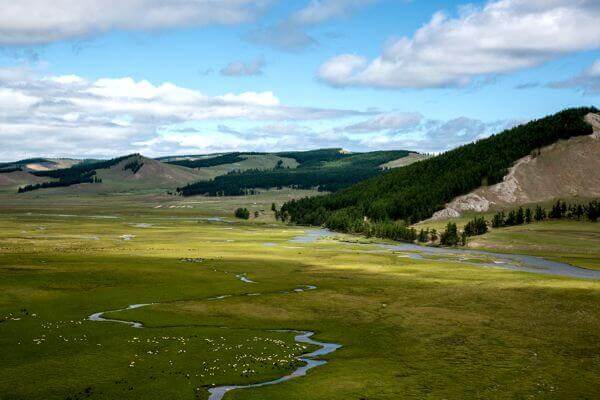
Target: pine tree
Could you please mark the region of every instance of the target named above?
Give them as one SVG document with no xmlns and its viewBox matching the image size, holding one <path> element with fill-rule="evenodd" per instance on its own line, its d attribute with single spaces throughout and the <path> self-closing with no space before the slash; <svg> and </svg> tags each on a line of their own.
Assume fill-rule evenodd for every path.
<svg viewBox="0 0 600 400">
<path fill-rule="evenodd" d="M 511 210 L 508 214 L 505 221 L 505 225 L 508 226 L 512 226 L 516 225 L 517 215 L 516 217 L 516 212 L 513 210 Z"/>
<path fill-rule="evenodd" d="M 248 209 L 246 208 L 239 208 L 235 210 L 235 217 L 240 219 L 244 219 L 246 220 L 250 218 L 250 213 Z"/>
<path fill-rule="evenodd" d="M 544 209 L 541 206 L 537 205 L 536 207 L 534 219 L 538 222 L 543 221 L 546 217 L 546 213 Z"/>
<path fill-rule="evenodd" d="M 532 212 L 530 208 L 527 208 L 525 211 L 525 223 L 530 224 L 532 221 Z"/>
<path fill-rule="evenodd" d="M 515 224 L 518 225 L 522 225 L 524 222 L 525 221 L 524 216 L 524 211 L 522 207 L 519 207 L 518 211 L 517 211 Z"/>
<path fill-rule="evenodd" d="M 446 230 L 441 234 L 440 241 L 442 245 L 449 246 L 456 246 L 459 242 L 459 238 L 458 231 L 457 227 L 455 223 L 449 222 L 446 227 Z"/>
<path fill-rule="evenodd" d="M 492 227 L 495 228 L 499 228 L 503 226 L 504 224 L 504 217 L 503 213 L 498 212 L 493 216 L 492 223 Z"/>
</svg>

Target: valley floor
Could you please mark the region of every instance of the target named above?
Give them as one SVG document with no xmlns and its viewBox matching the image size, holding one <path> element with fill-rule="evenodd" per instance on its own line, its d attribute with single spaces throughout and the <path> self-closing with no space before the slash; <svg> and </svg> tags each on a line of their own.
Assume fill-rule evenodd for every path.
<svg viewBox="0 0 600 400">
<path fill-rule="evenodd" d="M 296 343 L 293 333 L 282 330 L 314 331 L 317 341 L 339 343 L 344 347 L 323 357 L 330 362 L 309 371 L 308 375 L 279 385 L 228 392 L 223 399 L 334 399 L 531 399 L 598 398 L 600 373 L 600 281 L 536 274 L 473 266 L 458 260 L 413 259 L 410 253 L 340 240 L 296 240 L 306 234 L 306 229 L 274 223 L 269 210 L 271 202 L 279 203 L 295 194 L 282 191 L 249 198 L 223 199 L 117 196 L 68 198 L 4 197 L 0 204 L 0 399 L 208 399 L 208 388 L 220 385 L 262 382 L 287 374 L 299 366 L 294 357 L 316 348 Z M 157 303 L 103 317 L 142 322 L 145 328 L 137 329 L 124 324 L 87 320 L 91 314 L 145 303 Z M 266 210 L 256 219 L 244 222 L 230 218 L 234 209 L 245 203 L 253 211 Z M 518 232 L 500 231 L 481 238 L 481 246 L 511 241 Z M 580 254 L 565 244 L 568 261 Z M 599 257 L 593 253 L 585 263 L 594 266 Z M 567 226 L 549 227 L 569 231 Z M 573 232 L 573 243 L 581 239 Z"/>
</svg>

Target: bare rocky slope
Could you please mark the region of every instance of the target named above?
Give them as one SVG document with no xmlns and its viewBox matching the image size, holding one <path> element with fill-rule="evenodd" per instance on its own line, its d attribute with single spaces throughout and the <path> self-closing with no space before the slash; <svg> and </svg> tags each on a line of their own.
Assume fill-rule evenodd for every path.
<svg viewBox="0 0 600 400">
<path fill-rule="evenodd" d="M 500 183 L 486 187 L 482 187 L 470 193 L 456 198 L 451 202 L 447 204 L 446 208 L 434 214 L 433 219 L 443 219 L 460 216 L 464 212 L 472 211 L 477 212 L 483 212 L 493 209 L 508 208 L 515 205 L 548 201 L 559 198 L 587 198 L 600 197 L 600 137 L 600 114 L 588 114 L 584 119 L 594 127 L 593 135 L 575 137 L 568 140 L 557 142 L 517 161 Z"/>
</svg>

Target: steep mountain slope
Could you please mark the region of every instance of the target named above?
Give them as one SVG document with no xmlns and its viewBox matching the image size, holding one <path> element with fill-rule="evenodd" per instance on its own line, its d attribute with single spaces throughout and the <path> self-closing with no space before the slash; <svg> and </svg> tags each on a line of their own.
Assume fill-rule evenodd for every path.
<svg viewBox="0 0 600 400">
<path fill-rule="evenodd" d="M 553 199 L 577 197 L 584 198 L 591 198 L 600 197 L 600 115 L 590 113 L 584 119 L 594 127 L 594 134 L 576 137 L 554 143 L 518 160 L 499 184 L 479 188 L 469 194 L 457 197 L 442 210 L 434 214 L 433 219 L 443 219 L 460 216 L 462 212 L 467 211 L 483 212 L 496 208 L 507 208 L 515 205 L 539 202 L 545 202 Z"/>
<path fill-rule="evenodd" d="M 333 194 L 289 202 L 282 207 L 282 212 L 288 215 L 292 222 L 311 225 L 325 225 L 336 230 L 362 232 L 372 229 L 372 222 L 396 221 L 400 220 L 412 223 L 429 218 L 457 196 L 464 195 L 482 186 L 492 185 L 500 182 L 515 162 L 537 150 L 562 140 L 593 134 L 592 126 L 583 120 L 587 114 L 598 112 L 596 108 L 578 108 L 563 111 L 551 116 L 516 127 L 482 140 L 458 148 L 440 155 L 402 168 L 396 169 Z M 391 232 L 396 236 L 402 234 Z"/>
</svg>

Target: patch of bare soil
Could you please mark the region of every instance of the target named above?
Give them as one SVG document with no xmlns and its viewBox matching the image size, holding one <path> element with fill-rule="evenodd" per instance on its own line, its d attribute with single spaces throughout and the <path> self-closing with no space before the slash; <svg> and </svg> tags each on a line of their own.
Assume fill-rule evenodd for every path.
<svg viewBox="0 0 600 400">
<path fill-rule="evenodd" d="M 457 197 L 442 210 L 433 215 L 432 219 L 437 220 L 460 216 L 462 212 L 469 211 L 484 212 L 490 209 L 508 207 L 520 204 L 549 201 L 558 198 L 567 198 L 580 197 L 585 198 L 600 197 L 600 128 L 600 116 L 596 114 L 590 114 L 584 119 L 594 127 L 594 135 L 577 137 L 555 143 L 517 161 L 500 183 L 486 187 L 482 187 L 466 195 Z"/>
</svg>

